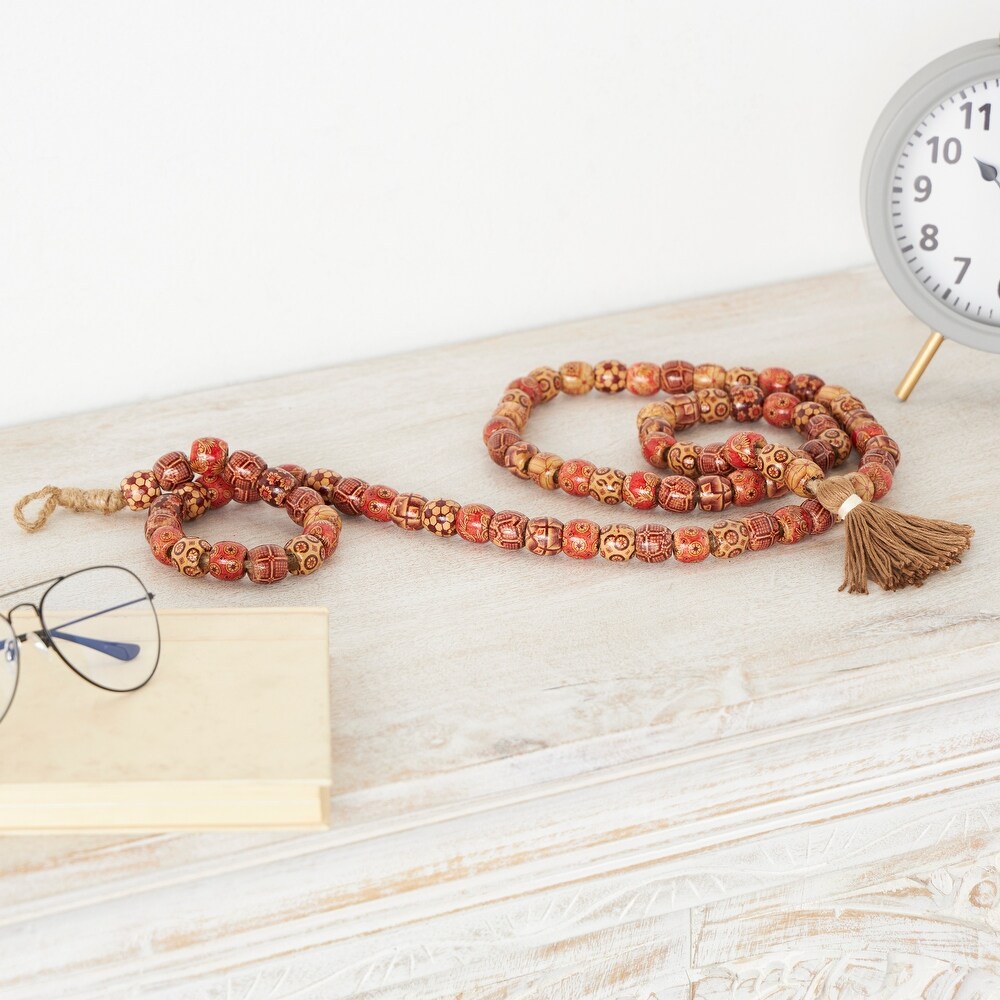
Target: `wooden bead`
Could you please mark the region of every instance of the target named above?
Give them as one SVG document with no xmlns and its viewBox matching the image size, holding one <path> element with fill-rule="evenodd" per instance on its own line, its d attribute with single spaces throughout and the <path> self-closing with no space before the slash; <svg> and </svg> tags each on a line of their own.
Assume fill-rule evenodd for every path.
<svg viewBox="0 0 1000 1000">
<path fill-rule="evenodd" d="M 733 469 L 727 458 L 724 443 L 712 443 L 703 447 L 698 457 L 698 472 L 705 475 L 714 474 L 726 474 Z"/>
<path fill-rule="evenodd" d="M 197 483 L 191 482 L 182 484 L 174 490 L 174 495 L 180 498 L 182 502 L 182 520 L 193 520 L 204 514 L 209 508 L 209 492 Z"/>
<path fill-rule="evenodd" d="M 672 555 L 672 533 L 664 524 L 648 523 L 637 528 L 635 532 L 635 558 L 645 563 L 660 563 L 665 561 Z"/>
<path fill-rule="evenodd" d="M 673 418 L 673 425 L 676 430 L 681 430 L 692 426 L 698 422 L 699 412 L 697 397 L 692 393 L 668 395 L 664 401 Z"/>
<path fill-rule="evenodd" d="M 726 375 L 726 388 L 730 390 L 733 385 L 758 386 L 759 376 L 756 370 L 751 368 L 738 366 L 727 370 Z"/>
<path fill-rule="evenodd" d="M 493 412 L 493 418 L 505 418 L 511 420 L 518 432 L 522 431 L 529 417 L 529 413 L 528 409 L 515 403 L 502 403 L 495 408 Z"/>
<path fill-rule="evenodd" d="M 331 504 L 333 492 L 340 478 L 339 474 L 329 469 L 315 469 L 307 472 L 303 485 L 316 491 L 320 496 L 325 504 Z"/>
<path fill-rule="evenodd" d="M 863 459 L 863 463 L 875 463 L 884 465 L 891 472 L 895 472 L 897 464 L 896 460 L 892 453 L 884 449 L 877 448 L 873 448 L 869 446 L 864 452 Z"/>
<path fill-rule="evenodd" d="M 304 467 L 295 463 L 283 463 L 277 467 L 288 473 L 293 477 L 296 486 L 302 486 L 307 472 Z"/>
<path fill-rule="evenodd" d="M 287 576 L 289 570 L 289 566 L 287 554 L 282 546 L 268 543 L 254 547 L 248 550 L 246 568 L 249 579 L 255 583 L 267 585 L 279 582 Z"/>
<path fill-rule="evenodd" d="M 457 502 L 449 499 L 439 498 L 428 501 L 424 506 L 421 517 L 423 527 L 435 535 L 442 537 L 449 537 L 457 533 L 456 521 L 460 506 Z"/>
<path fill-rule="evenodd" d="M 193 479 L 193 472 L 185 456 L 180 451 L 172 451 L 161 456 L 153 465 L 153 473 L 162 490 L 173 491 L 176 487 Z"/>
<path fill-rule="evenodd" d="M 723 389 L 707 388 L 697 390 L 695 394 L 697 403 L 699 418 L 702 423 L 713 423 L 725 420 L 732 414 L 732 404 L 729 394 Z"/>
<path fill-rule="evenodd" d="M 560 387 L 562 392 L 569 395 L 582 395 L 591 391 L 595 383 L 593 367 L 584 361 L 571 361 L 562 365 L 559 370 Z"/>
<path fill-rule="evenodd" d="M 212 546 L 202 538 L 189 536 L 184 536 L 175 542 L 170 551 L 171 561 L 177 570 L 187 577 L 196 578 L 205 576 L 208 572 L 209 566 L 209 554 Z"/>
<path fill-rule="evenodd" d="M 299 486 L 289 492 L 285 500 L 285 509 L 291 519 L 297 524 L 302 525 L 309 509 L 323 504 L 323 499 L 317 491 L 305 486 Z"/>
<path fill-rule="evenodd" d="M 790 392 L 789 388 L 794 374 L 789 369 L 778 367 L 768 367 L 759 371 L 758 383 L 765 396 L 776 393 L 786 394 Z"/>
<path fill-rule="evenodd" d="M 488 530 L 489 540 L 497 547 L 508 550 L 516 550 L 525 546 L 525 533 L 528 520 L 527 516 L 520 512 L 509 510 L 502 510 L 495 513 L 490 520 Z"/>
<path fill-rule="evenodd" d="M 816 415 L 825 415 L 828 411 L 820 404 L 815 402 L 805 401 L 797 404 L 792 411 L 792 425 L 796 431 L 805 436 L 808 426 L 809 420 Z"/>
<path fill-rule="evenodd" d="M 702 510 L 713 512 L 720 512 L 729 507 L 733 501 L 733 487 L 728 477 L 717 475 L 699 476 L 696 482 L 698 489 L 698 503 Z"/>
<path fill-rule="evenodd" d="M 781 428 L 786 428 L 792 426 L 792 418 L 793 410 L 800 402 L 798 398 L 786 392 L 772 392 L 765 397 L 762 406 L 763 418 L 772 425 Z"/>
<path fill-rule="evenodd" d="M 591 463 L 581 459 L 573 459 L 563 463 L 558 473 L 558 485 L 563 491 L 572 496 L 587 496 L 589 492 L 591 479 L 596 467 Z"/>
<path fill-rule="evenodd" d="M 219 509 L 233 500 L 234 496 L 233 487 L 223 475 L 206 475 L 199 477 L 196 481 L 205 491 L 208 498 L 209 509 Z"/>
<path fill-rule="evenodd" d="M 726 388 L 726 369 L 720 365 L 708 363 L 699 365 L 695 367 L 692 378 L 692 389 L 715 388 L 722 389 Z"/>
<path fill-rule="evenodd" d="M 233 582 L 242 579 L 246 571 L 247 548 L 239 542 L 226 540 L 212 544 L 209 553 L 209 574 L 220 581 Z"/>
<path fill-rule="evenodd" d="M 676 420 L 674 408 L 665 401 L 653 401 L 642 406 L 639 410 L 636 417 L 636 426 L 641 429 L 645 421 L 652 418 L 662 419 L 668 423 L 670 429 L 676 429 Z"/>
<path fill-rule="evenodd" d="M 812 416 L 807 423 L 805 433 L 810 438 L 818 438 L 824 430 L 831 429 L 841 431 L 839 424 L 831 415 L 825 413 Z"/>
<path fill-rule="evenodd" d="M 545 517 L 529 519 L 525 529 L 525 548 L 534 555 L 545 556 L 556 555 L 562 551 L 563 539 L 563 523 L 557 519 Z"/>
<path fill-rule="evenodd" d="M 761 434 L 753 431 L 741 431 L 730 436 L 724 444 L 724 453 L 727 461 L 735 469 L 757 468 L 759 464 L 759 452 L 767 442 Z"/>
<path fill-rule="evenodd" d="M 296 488 L 297 484 L 293 474 L 283 469 L 273 467 L 265 470 L 258 478 L 257 485 L 260 498 L 272 507 L 283 507 L 289 492 Z"/>
<path fill-rule="evenodd" d="M 701 446 L 688 442 L 678 442 L 669 448 L 667 456 L 667 462 L 671 470 L 677 474 L 695 477 L 698 473 L 698 459 L 702 449 Z"/>
<path fill-rule="evenodd" d="M 790 505 L 776 509 L 772 514 L 780 526 L 781 534 L 777 541 L 782 544 L 792 544 L 799 541 L 810 533 L 808 520 L 799 505 Z"/>
<path fill-rule="evenodd" d="M 694 510 L 698 500 L 699 492 L 697 484 L 693 478 L 678 475 L 664 477 L 660 483 L 657 494 L 657 499 L 659 506 L 666 510 L 678 513 L 687 513 Z"/>
<path fill-rule="evenodd" d="M 156 528 L 151 534 L 148 540 L 152 552 L 157 561 L 168 566 L 173 565 L 171 553 L 174 545 L 184 537 L 183 529 L 170 524 L 166 524 Z"/>
<path fill-rule="evenodd" d="M 864 424 L 877 422 L 875 417 L 870 411 L 863 409 L 858 409 L 848 413 L 842 423 L 842 425 L 848 434 L 852 434 L 855 429 Z"/>
<path fill-rule="evenodd" d="M 319 569 L 324 560 L 324 546 L 320 539 L 308 534 L 300 534 L 289 540 L 284 546 L 287 562 L 288 572 L 294 575 L 304 576 L 309 575 Z"/>
<path fill-rule="evenodd" d="M 530 415 L 533 404 L 530 396 L 520 388 L 508 388 L 502 396 L 498 404 L 498 408 L 510 404 L 514 405 L 524 410 Z"/>
<path fill-rule="evenodd" d="M 120 485 L 121 495 L 127 507 L 135 511 L 148 509 L 152 503 L 162 492 L 153 470 L 140 470 L 122 479 Z"/>
<path fill-rule="evenodd" d="M 514 423 L 509 417 L 501 416 L 494 416 L 484 425 L 482 437 L 484 444 L 488 445 L 489 440 L 493 433 L 498 430 L 503 429 L 511 430 L 517 433 L 517 429 Z"/>
<path fill-rule="evenodd" d="M 642 443 L 643 456 L 649 464 L 657 468 L 667 468 L 669 464 L 668 455 L 671 450 L 677 443 L 673 435 L 655 434 L 645 438 Z"/>
<path fill-rule="evenodd" d="M 735 469 L 727 475 L 733 489 L 733 504 L 741 507 L 753 505 L 766 497 L 766 478 L 757 469 Z"/>
<path fill-rule="evenodd" d="M 487 443 L 488 452 L 492 461 L 499 466 L 504 466 L 507 448 L 521 440 L 520 435 L 516 430 L 501 428 L 491 435 Z"/>
<path fill-rule="evenodd" d="M 558 474 L 563 462 L 562 458 L 553 454 L 539 452 L 531 457 L 528 464 L 528 470 L 529 478 L 544 489 L 551 490 L 558 488 Z"/>
<path fill-rule="evenodd" d="M 851 433 L 851 438 L 855 447 L 862 453 L 870 440 L 879 436 L 887 436 L 887 432 L 883 426 L 876 422 L 869 422 L 855 426 Z"/>
<path fill-rule="evenodd" d="M 224 440 L 214 437 L 202 437 L 197 439 L 192 443 L 188 460 L 191 470 L 198 475 L 219 476 L 223 474 L 229 455 L 228 445 Z"/>
<path fill-rule="evenodd" d="M 618 360 L 604 360 L 594 366 L 595 389 L 601 392 L 612 394 L 623 391 L 626 387 L 626 366 Z"/>
<path fill-rule="evenodd" d="M 673 547 L 674 557 L 678 562 L 689 563 L 701 561 L 709 556 L 711 549 L 710 540 L 706 530 L 697 526 L 687 526 L 676 529 L 673 533 Z"/>
<path fill-rule="evenodd" d="M 856 397 L 849 393 L 845 393 L 834 398 L 829 404 L 830 411 L 843 427 L 850 413 L 859 410 L 865 409 L 864 404 Z"/>
<path fill-rule="evenodd" d="M 303 521 L 303 525 L 307 527 L 319 521 L 327 521 L 337 526 L 338 530 L 342 527 L 343 522 L 341 516 L 337 510 L 331 506 L 324 504 L 311 506 L 306 512 Z"/>
<path fill-rule="evenodd" d="M 755 422 L 761 419 L 763 415 L 764 394 L 758 386 L 737 384 L 729 387 L 729 394 L 732 406 L 732 417 L 739 422 Z"/>
<path fill-rule="evenodd" d="M 636 362 L 627 368 L 626 383 L 628 391 L 638 396 L 648 396 L 657 394 L 660 390 L 660 366 L 651 362 Z"/>
<path fill-rule="evenodd" d="M 900 462 L 900 450 L 896 441 L 887 435 L 877 435 L 867 439 L 863 452 L 865 460 L 873 450 L 881 450 L 889 453 L 894 459 L 897 466 Z"/>
<path fill-rule="evenodd" d="M 339 524 L 328 521 L 315 521 L 305 527 L 303 533 L 315 537 L 320 541 L 323 548 L 324 558 L 328 558 L 335 549 L 339 541 L 341 529 Z"/>
<path fill-rule="evenodd" d="M 559 373 L 552 368 L 543 366 L 532 370 L 529 377 L 533 379 L 538 386 L 541 402 L 549 401 L 559 393 L 561 384 Z"/>
<path fill-rule="evenodd" d="M 154 512 L 169 512 L 180 518 L 182 514 L 183 506 L 181 499 L 170 494 L 161 494 L 150 503 L 149 508 L 150 513 Z"/>
<path fill-rule="evenodd" d="M 775 480 L 765 476 L 764 478 L 765 486 L 765 494 L 768 499 L 778 498 L 786 495 L 789 491 L 783 481 Z"/>
<path fill-rule="evenodd" d="M 695 388 L 694 383 L 695 368 L 690 362 L 679 360 L 670 360 L 660 365 L 660 384 L 664 392 L 671 393 L 689 393 Z M 715 388 L 707 386 L 703 388 Z"/>
<path fill-rule="evenodd" d="M 539 451 L 536 446 L 525 441 L 519 441 L 512 444 L 504 453 L 504 465 L 507 470 L 519 479 L 529 479 L 528 467 L 530 460 Z"/>
<path fill-rule="evenodd" d="M 520 389 L 527 394 L 532 404 L 535 405 L 543 401 L 541 388 L 537 380 L 530 375 L 517 378 L 507 385 L 507 389 Z"/>
<path fill-rule="evenodd" d="M 815 393 L 814 400 L 824 405 L 830 407 L 834 400 L 842 395 L 849 394 L 849 390 L 841 386 L 824 383 L 820 389 Z"/>
<path fill-rule="evenodd" d="M 818 465 L 824 472 L 828 471 L 838 463 L 837 455 L 829 441 L 817 439 L 804 442 L 799 457 L 808 457 Z M 849 455 L 850 444 L 845 434 Z"/>
<path fill-rule="evenodd" d="M 816 498 L 811 498 L 799 505 L 802 512 L 807 521 L 809 534 L 819 534 L 829 529 L 833 522 L 833 516 Z"/>
<path fill-rule="evenodd" d="M 364 481 L 354 477 L 342 477 L 335 488 L 332 497 L 333 506 L 342 513 L 354 516 L 360 515 L 362 511 L 362 501 L 369 484 Z"/>
<path fill-rule="evenodd" d="M 181 519 L 174 514 L 167 511 L 151 511 L 146 518 L 144 529 L 145 539 L 149 542 L 154 531 L 161 527 L 167 526 L 175 528 L 183 535 L 183 531 Z"/>
<path fill-rule="evenodd" d="M 753 551 L 760 551 L 770 547 L 781 537 L 781 525 L 772 514 L 762 511 L 758 511 L 745 515 L 742 519 L 748 530 L 749 538 L 748 548 Z"/>
<path fill-rule="evenodd" d="M 807 497 L 811 495 L 808 489 L 808 484 L 814 480 L 823 478 L 824 474 L 822 469 L 811 459 L 800 458 L 796 457 L 791 460 L 786 467 L 784 480 L 785 484 L 792 492 L 801 497 Z"/>
<path fill-rule="evenodd" d="M 748 528 L 743 521 L 730 519 L 716 522 L 708 530 L 711 554 L 719 558 L 733 558 L 742 554 L 748 547 L 750 540 Z"/>
<path fill-rule="evenodd" d="M 669 421 L 662 418 L 653 417 L 644 420 L 639 429 L 639 437 L 640 443 L 644 444 L 649 437 L 654 435 L 661 436 L 668 436 L 674 439 L 674 430 L 673 426 Z"/>
<path fill-rule="evenodd" d="M 633 472 L 625 477 L 622 492 L 624 502 L 637 509 L 644 510 L 657 506 L 657 493 L 661 478 L 652 473 L 642 470 Z"/>
<path fill-rule="evenodd" d="M 803 401 L 811 401 L 815 399 L 817 394 L 825 384 L 823 380 L 817 376 L 810 374 L 798 374 L 793 377 L 788 391 Z"/>
<path fill-rule="evenodd" d="M 225 470 L 225 477 L 231 485 L 233 490 L 233 500 L 239 503 L 252 503 L 260 500 L 260 495 L 257 488 L 258 477 L 266 470 L 267 465 L 260 456 L 248 451 L 241 450 L 231 454 L 227 462 Z"/>
<path fill-rule="evenodd" d="M 417 494 L 405 493 L 399 493 L 390 504 L 389 512 L 390 518 L 395 525 L 406 530 L 417 530 L 423 527 L 422 515 L 427 499 Z"/>
<path fill-rule="evenodd" d="M 838 426 L 822 430 L 814 439 L 824 443 L 832 449 L 835 459 L 834 464 L 838 465 L 847 460 L 851 451 L 851 441 L 849 436 Z M 821 467 L 823 463 L 817 462 Z"/>
<path fill-rule="evenodd" d="M 375 484 L 367 487 L 362 496 L 360 504 L 360 513 L 374 522 L 384 523 L 390 521 L 389 509 L 398 492 L 384 485 Z"/>
<path fill-rule="evenodd" d="M 856 471 L 847 474 L 846 478 L 849 480 L 855 493 L 866 501 L 872 501 L 874 497 L 874 487 L 870 479 Z"/>
<path fill-rule="evenodd" d="M 886 495 L 892 487 L 893 479 L 892 472 L 882 464 L 867 461 L 862 463 L 858 470 L 860 474 L 871 480 L 874 489 L 873 498 L 876 502 Z"/>
<path fill-rule="evenodd" d="M 767 478 L 777 481 L 782 481 L 786 467 L 793 457 L 791 449 L 783 445 L 769 443 L 759 450 L 759 470 Z"/>
<path fill-rule="evenodd" d="M 564 526 L 562 534 L 562 552 L 571 558 L 582 559 L 594 558 L 597 554 L 599 545 L 600 529 L 599 525 L 591 521 L 583 519 L 574 519 L 567 522 Z"/>
<path fill-rule="evenodd" d="M 624 524 L 612 524 L 603 527 L 600 532 L 599 543 L 599 552 L 602 557 L 612 562 L 624 562 L 630 560 L 635 552 L 635 531 L 631 526 Z"/>
<path fill-rule="evenodd" d="M 588 491 L 588 495 L 599 502 L 609 505 L 613 505 L 621 503 L 623 499 L 623 491 L 626 474 L 620 470 L 607 467 L 596 468 L 591 476 Z"/>
<path fill-rule="evenodd" d="M 456 519 L 456 528 L 458 535 L 467 541 L 477 544 L 483 544 L 489 540 L 489 528 L 491 519 L 496 512 L 490 507 L 482 504 L 474 503 L 461 506 Z"/>
</svg>

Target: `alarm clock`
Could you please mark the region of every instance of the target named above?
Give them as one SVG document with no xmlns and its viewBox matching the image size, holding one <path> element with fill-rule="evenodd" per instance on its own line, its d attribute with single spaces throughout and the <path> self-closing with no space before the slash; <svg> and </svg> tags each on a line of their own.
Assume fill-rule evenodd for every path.
<svg viewBox="0 0 1000 1000">
<path fill-rule="evenodd" d="M 863 161 L 861 194 L 863 218 L 874 256 L 891 288 L 912 313 L 932 329 L 931 336 L 895 392 L 905 401 L 944 338 L 981 350 L 1000 352 L 1000 40 L 993 39 L 966 45 L 935 60 L 910 78 L 889 102 L 874 127 Z"/>
</svg>

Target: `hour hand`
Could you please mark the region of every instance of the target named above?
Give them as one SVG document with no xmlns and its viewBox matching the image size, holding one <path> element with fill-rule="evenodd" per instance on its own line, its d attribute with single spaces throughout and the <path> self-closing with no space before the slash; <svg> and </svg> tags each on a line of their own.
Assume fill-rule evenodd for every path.
<svg viewBox="0 0 1000 1000">
<path fill-rule="evenodd" d="M 976 161 L 979 167 L 982 178 L 988 182 L 996 182 L 1000 187 L 1000 179 L 997 178 L 1000 173 L 997 167 L 976 158 Z"/>
</svg>

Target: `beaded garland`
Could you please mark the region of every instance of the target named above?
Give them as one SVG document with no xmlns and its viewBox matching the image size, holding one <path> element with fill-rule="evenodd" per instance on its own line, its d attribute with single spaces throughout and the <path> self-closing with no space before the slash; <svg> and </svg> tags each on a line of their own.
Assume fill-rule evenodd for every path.
<svg viewBox="0 0 1000 1000">
<path fill-rule="evenodd" d="M 124 506 L 147 511 L 146 536 L 155 558 L 188 576 L 269 583 L 314 572 L 337 547 L 344 513 L 479 544 L 490 542 L 502 549 L 586 559 L 600 556 L 614 562 L 699 562 L 711 555 L 722 559 L 793 543 L 830 529 L 837 514 L 813 496 L 817 482 L 856 451 L 860 460 L 858 472 L 847 475 L 854 493 L 864 501 L 879 500 L 889 491 L 900 456 L 899 446 L 855 395 L 816 376 L 777 367 L 756 370 L 674 360 L 662 364 L 608 360 L 593 365 L 573 360 L 556 369 L 543 367 L 511 382 L 484 428 L 483 439 L 492 460 L 518 478 L 597 503 L 683 514 L 698 510 L 719 514 L 792 492 L 802 503 L 720 519 L 707 528 L 689 524 L 671 530 L 661 523 L 602 525 L 584 518 L 562 521 L 443 498 L 429 499 L 323 469 L 308 470 L 293 464 L 272 467 L 252 451 L 233 451 L 219 438 L 198 438 L 186 456 L 177 450 L 123 479 L 119 489 Z M 628 391 L 643 398 L 666 392 L 665 400 L 648 402 L 637 414 L 638 439 L 644 457 L 655 470 L 624 472 L 581 458 L 567 460 L 540 450 L 521 436 L 533 409 L 560 394 L 579 396 L 593 391 L 607 394 Z M 270 544 L 249 549 L 234 540 L 212 544 L 186 532 L 183 524 L 228 504 L 262 501 L 285 510 L 302 531 L 282 546 Z M 800 449 L 769 442 L 755 430 L 742 429 L 720 442 L 702 446 L 677 439 L 680 432 L 699 422 L 711 424 L 730 418 L 742 424 L 764 421 L 778 428 L 793 428 L 806 440 Z"/>
</svg>

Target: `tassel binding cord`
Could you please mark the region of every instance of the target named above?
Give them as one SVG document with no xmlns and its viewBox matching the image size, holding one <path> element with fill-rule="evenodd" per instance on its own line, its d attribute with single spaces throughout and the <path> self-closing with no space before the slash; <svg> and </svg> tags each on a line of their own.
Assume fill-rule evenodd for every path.
<svg viewBox="0 0 1000 1000">
<path fill-rule="evenodd" d="M 25 531 L 32 533 L 41 529 L 58 506 L 65 507 L 78 512 L 99 511 L 106 515 L 114 513 L 124 508 L 125 502 L 119 489 L 97 489 L 61 488 L 49 485 L 20 499 L 14 507 L 14 519 Z M 37 516 L 29 520 L 24 513 L 25 507 L 37 500 L 43 500 L 42 506 Z"/>
</svg>

